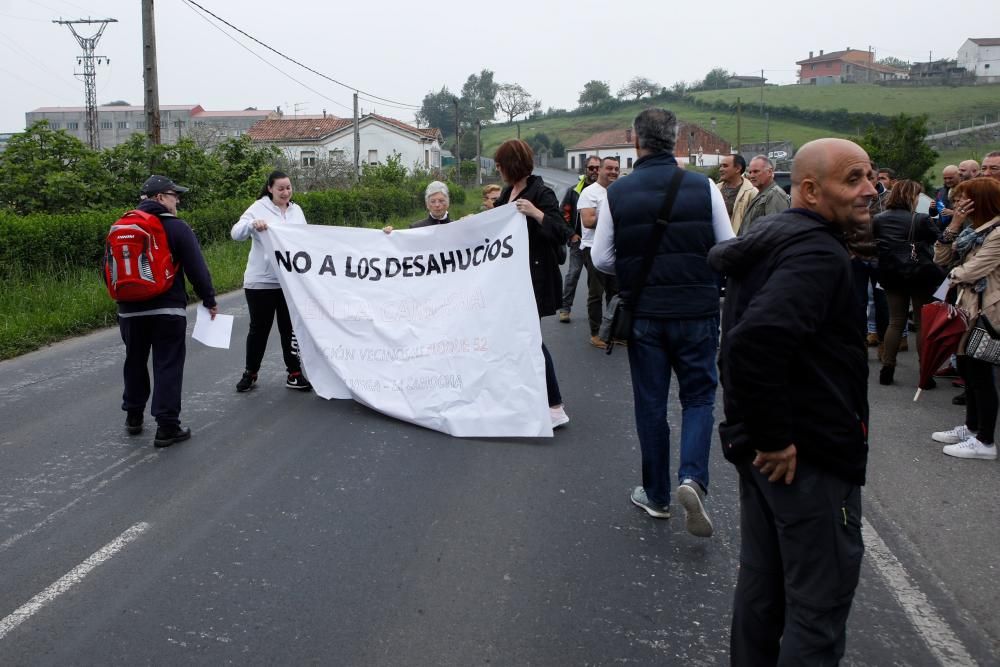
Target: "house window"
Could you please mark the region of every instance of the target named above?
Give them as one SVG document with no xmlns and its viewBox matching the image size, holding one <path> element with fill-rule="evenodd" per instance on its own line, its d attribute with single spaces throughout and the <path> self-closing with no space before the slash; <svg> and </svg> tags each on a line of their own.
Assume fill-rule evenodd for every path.
<svg viewBox="0 0 1000 667">
<path fill-rule="evenodd" d="M 167 127 L 167 123 L 166 119 L 162 119 L 159 121 L 160 127 L 161 129 L 165 129 Z"/>
<path fill-rule="evenodd" d="M 810 68 L 811 70 L 815 70 L 816 65 L 814 64 L 810 64 Z"/>
<path fill-rule="evenodd" d="M 136 121 L 135 124 L 135 129 L 145 129 L 146 125 L 145 121 Z"/>
<path fill-rule="evenodd" d="M 575 156 L 571 156 L 571 162 L 570 164 L 571 170 L 575 170 L 576 168 L 575 164 L 576 160 L 575 161 Z"/>
<path fill-rule="evenodd" d="M 300 155 L 300 163 L 302 167 L 315 167 L 316 163 L 316 155 L 315 151 L 302 151 Z"/>
<path fill-rule="evenodd" d="M 113 125 L 114 124 L 110 121 L 101 121 L 100 126 L 101 129 L 112 129 Z"/>
<path fill-rule="evenodd" d="M 425 149 L 425 167 L 429 167 L 430 165 L 430 151 L 427 149 Z"/>
<path fill-rule="evenodd" d="M 68 122 L 67 125 L 67 129 L 75 130 L 79 129 L 79 123 L 77 122 Z"/>
<path fill-rule="evenodd" d="M 627 160 L 627 168 L 631 169 L 633 165 L 633 159 L 632 157 L 628 157 Z"/>
<path fill-rule="evenodd" d="M 50 122 L 50 128 L 54 130 L 58 130 L 61 126 L 59 122 Z"/>
<path fill-rule="evenodd" d="M 368 164 L 374 164 L 378 162 L 378 151 L 374 149 L 370 149 L 368 152 Z"/>
<path fill-rule="evenodd" d="M 345 151 L 342 149 L 334 149 L 329 152 L 329 159 L 335 161 L 345 161 Z"/>
<path fill-rule="evenodd" d="M 117 124 L 118 129 L 128 129 L 129 126 L 127 121 L 119 121 Z"/>
</svg>

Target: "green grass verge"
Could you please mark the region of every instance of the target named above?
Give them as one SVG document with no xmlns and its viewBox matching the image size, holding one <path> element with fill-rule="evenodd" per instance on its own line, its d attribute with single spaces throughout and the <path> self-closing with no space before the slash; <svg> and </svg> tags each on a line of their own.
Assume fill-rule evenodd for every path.
<svg viewBox="0 0 1000 667">
<path fill-rule="evenodd" d="M 946 121 L 954 123 L 961 119 L 967 121 L 987 115 L 995 122 L 1000 111 L 1000 85 L 965 86 L 961 87 L 934 86 L 906 88 L 861 84 L 844 84 L 825 86 L 801 85 L 764 86 L 764 104 L 814 110 L 833 110 L 843 108 L 855 113 L 866 112 L 892 116 L 904 113 L 911 115 L 928 114 L 932 126 L 942 126 Z M 697 92 L 692 95 L 699 99 L 709 101 L 722 100 L 733 104 L 739 96 L 744 105 L 756 109 L 760 102 L 760 88 L 746 88 Z"/>
<path fill-rule="evenodd" d="M 116 307 L 108 295 L 98 268 L 61 268 L 29 271 L 14 268 L 4 280 L 4 289 L 0 291 L 0 359 L 7 359 L 38 349 L 54 342 L 116 324 Z M 207 245 L 203 249 L 217 292 L 221 294 L 241 288 L 250 241 L 241 242 L 223 241 Z M 379 229 L 386 223 L 403 230 L 424 216 L 424 211 L 416 210 L 412 214 L 384 220 L 368 220 L 363 226 Z M 466 202 L 453 207 L 452 214 L 455 218 L 478 212 L 481 198 L 478 187 L 468 187 Z"/>
</svg>

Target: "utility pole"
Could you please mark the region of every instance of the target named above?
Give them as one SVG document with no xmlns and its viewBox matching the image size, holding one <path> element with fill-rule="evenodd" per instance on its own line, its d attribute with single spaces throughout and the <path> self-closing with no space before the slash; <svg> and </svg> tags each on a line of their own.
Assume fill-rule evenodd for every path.
<svg viewBox="0 0 1000 667">
<path fill-rule="evenodd" d="M 766 137 L 764 154 L 770 159 L 770 152 L 769 147 L 770 142 L 769 123 L 769 112 L 765 114 L 765 135 Z"/>
<path fill-rule="evenodd" d="M 60 19 L 52 22 L 67 26 L 83 50 L 83 55 L 77 57 L 77 64 L 82 64 L 84 69 L 83 76 L 85 85 L 86 107 L 86 122 L 89 144 L 92 149 L 96 150 L 100 148 L 96 94 L 96 65 L 102 63 L 109 64 L 111 60 L 102 56 L 95 56 L 94 51 L 107 25 L 118 20 L 112 18 L 106 19 L 93 19 L 64 20 Z M 95 34 L 90 37 L 85 37 L 76 32 L 75 24 L 100 24 Z"/>
<path fill-rule="evenodd" d="M 142 0 L 143 53 L 144 77 L 144 108 L 146 123 L 147 146 L 157 145 L 161 143 L 156 50 L 153 0 Z"/>
<path fill-rule="evenodd" d="M 455 155 L 457 168 L 456 177 L 457 182 L 461 183 L 461 164 L 460 141 L 460 129 L 459 106 L 459 99 L 453 96 L 453 100 L 455 108 L 455 135 L 456 139 L 455 146 Z"/>
<path fill-rule="evenodd" d="M 761 92 L 760 103 L 760 115 L 763 116 L 764 114 L 764 71 L 765 70 L 761 69 L 761 87 L 760 94 Z"/>
<path fill-rule="evenodd" d="M 360 177 L 360 135 L 359 131 L 358 94 L 356 91 L 353 95 L 353 112 L 354 144 L 354 170 L 355 178 Z"/>
<path fill-rule="evenodd" d="M 739 96 L 737 99 L 737 140 L 736 144 L 737 148 L 737 152 L 741 152 L 741 99 Z"/>
<path fill-rule="evenodd" d="M 481 164 L 482 160 L 481 155 L 481 132 L 482 120 L 477 118 L 477 132 L 476 136 L 477 152 L 476 159 L 477 185 L 482 186 L 482 173 Z"/>
</svg>

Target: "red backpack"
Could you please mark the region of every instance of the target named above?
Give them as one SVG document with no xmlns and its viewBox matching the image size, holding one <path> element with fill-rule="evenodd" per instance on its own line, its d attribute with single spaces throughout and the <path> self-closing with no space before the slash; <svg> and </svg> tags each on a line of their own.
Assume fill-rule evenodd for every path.
<svg viewBox="0 0 1000 667">
<path fill-rule="evenodd" d="M 169 290 L 179 269 L 173 260 L 167 241 L 167 236 L 161 221 L 157 216 L 138 210 L 131 210 L 113 224 L 107 236 L 104 257 L 104 276 L 109 295 L 115 300 L 128 302 L 148 300 Z"/>
</svg>

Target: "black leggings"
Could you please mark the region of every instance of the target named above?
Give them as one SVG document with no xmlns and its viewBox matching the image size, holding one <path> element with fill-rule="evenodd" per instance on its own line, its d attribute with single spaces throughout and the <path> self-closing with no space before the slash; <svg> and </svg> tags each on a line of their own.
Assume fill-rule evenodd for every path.
<svg viewBox="0 0 1000 667">
<path fill-rule="evenodd" d="M 542 343 L 542 350 L 545 362 L 546 380 L 546 384 L 549 406 L 552 407 L 562 404 L 562 399 L 551 356 L 544 343 Z"/>
<path fill-rule="evenodd" d="M 993 445 L 998 412 L 998 397 L 994 379 L 994 368 L 991 364 L 963 355 L 958 356 L 958 370 L 966 385 L 966 425 L 982 444 Z"/>
<path fill-rule="evenodd" d="M 285 365 L 288 373 L 302 371 L 287 304 L 281 289 L 245 289 L 250 319 L 246 348 L 246 370 L 252 373 L 258 372 L 266 349 L 269 333 L 276 315 Z"/>
</svg>

